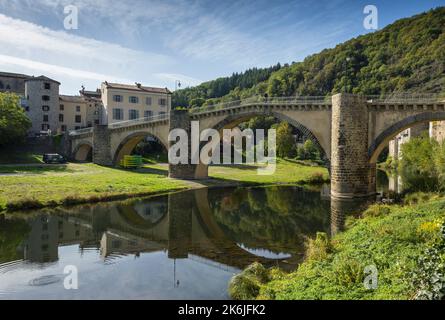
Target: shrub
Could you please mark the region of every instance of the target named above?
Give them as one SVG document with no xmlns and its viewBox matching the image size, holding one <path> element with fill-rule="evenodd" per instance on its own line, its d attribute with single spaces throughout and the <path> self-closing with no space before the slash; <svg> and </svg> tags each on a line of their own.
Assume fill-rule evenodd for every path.
<svg viewBox="0 0 445 320">
<path fill-rule="evenodd" d="M 334 262 L 333 268 L 335 276 L 336 283 L 343 287 L 349 287 L 363 282 L 364 278 L 364 266 L 358 261 L 354 258 L 346 257 L 342 257 Z"/>
<path fill-rule="evenodd" d="M 321 232 L 317 232 L 315 239 L 309 239 L 306 245 L 306 260 L 322 260 L 326 259 L 329 253 L 332 252 L 332 246 L 328 237 L 326 233 Z"/>
<path fill-rule="evenodd" d="M 228 289 L 230 297 L 235 300 L 253 300 L 258 296 L 260 289 L 259 283 L 250 277 L 245 275 L 243 272 L 239 274 L 234 276 L 231 280 L 229 284 L 229 289 Z"/>
<path fill-rule="evenodd" d="M 437 242 L 429 248 L 425 250 L 424 254 L 418 259 L 416 271 L 412 275 L 413 279 L 412 284 L 416 292 L 414 298 L 418 300 L 443 300 L 445 297 L 445 224 L 442 224 L 440 230 L 440 236 Z"/>
<path fill-rule="evenodd" d="M 391 211 L 391 206 L 387 205 L 377 204 L 373 204 L 375 205 L 371 205 L 363 214 L 363 217 L 376 217 L 389 214 Z"/>
</svg>

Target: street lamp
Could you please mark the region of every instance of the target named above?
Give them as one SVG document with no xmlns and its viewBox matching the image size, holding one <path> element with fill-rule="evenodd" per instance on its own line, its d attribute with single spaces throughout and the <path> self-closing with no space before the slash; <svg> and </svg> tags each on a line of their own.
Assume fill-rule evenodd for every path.
<svg viewBox="0 0 445 320">
<path fill-rule="evenodd" d="M 175 91 L 179 88 L 181 87 L 181 83 L 180 80 L 175 80 Z"/>
<path fill-rule="evenodd" d="M 347 85 L 346 85 L 348 70 L 348 65 L 351 59 L 350 57 L 346 57 L 345 62 L 345 68 L 344 73 L 345 81 L 343 89 L 344 92 L 347 92 Z"/>
</svg>

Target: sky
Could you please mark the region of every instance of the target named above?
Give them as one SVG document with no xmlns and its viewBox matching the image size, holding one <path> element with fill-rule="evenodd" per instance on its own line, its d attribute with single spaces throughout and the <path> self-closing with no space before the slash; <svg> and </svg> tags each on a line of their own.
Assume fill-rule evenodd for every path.
<svg viewBox="0 0 445 320">
<path fill-rule="evenodd" d="M 445 0 L 348 0 L 286 1 L 258 0 L 254 1 L 242 0 L 205 1 L 189 0 L 0 0 L 0 71 L 21 73 L 38 76 L 43 74 L 61 82 L 60 92 L 64 94 L 77 94 L 82 84 L 89 90 L 95 90 L 104 81 L 132 84 L 138 82 L 148 86 L 175 88 L 175 81 L 180 80 L 183 88 L 254 67 L 265 67 L 279 63 L 289 63 L 303 60 L 306 56 L 334 46 L 351 38 L 374 31 L 366 29 L 363 24 L 365 17 L 364 8 L 368 5 L 375 5 L 378 11 L 378 30 L 400 18 L 411 16 L 445 4 Z M 72 11 L 63 12 L 67 6 L 75 6 L 78 13 L 77 29 L 67 29 L 65 21 Z"/>
</svg>

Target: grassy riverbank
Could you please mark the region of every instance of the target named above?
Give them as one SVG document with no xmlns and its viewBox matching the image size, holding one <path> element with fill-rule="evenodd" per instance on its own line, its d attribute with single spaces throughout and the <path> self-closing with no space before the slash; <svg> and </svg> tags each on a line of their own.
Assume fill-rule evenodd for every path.
<svg viewBox="0 0 445 320">
<path fill-rule="evenodd" d="M 402 206 L 396 205 L 373 205 L 359 217 L 347 219 L 347 230 L 336 235 L 330 241 L 324 234 L 318 234 L 317 239 L 308 241 L 306 259 L 295 272 L 287 274 L 274 270 L 258 272 L 246 271 L 232 280 L 232 293 L 233 297 L 273 299 L 411 299 L 423 289 L 428 291 L 427 284 L 433 277 L 431 263 L 425 271 L 418 259 L 422 257 L 428 261 L 438 259 L 436 266 L 443 269 L 445 258 L 444 250 L 424 256 L 425 250 L 440 242 L 443 248 L 444 241 L 439 229 L 444 224 L 445 198 L 438 198 L 421 203 Z M 364 283 L 366 275 L 364 271 L 367 266 L 376 266 L 378 273 L 377 289 L 366 289 Z M 263 273 L 261 277 L 248 275 Z M 256 270 L 262 270 L 256 266 Z"/>
<path fill-rule="evenodd" d="M 133 171 L 104 167 L 92 164 L 67 164 L 69 165 L 7 166 L 0 166 L 0 211 L 10 211 L 48 206 L 65 205 L 123 199 L 129 197 L 145 196 L 183 189 L 190 188 L 197 185 L 178 180 L 167 178 L 167 165 L 148 165 L 141 169 Z M 256 167 L 243 166 L 229 167 L 211 167 L 209 172 L 211 179 L 201 182 L 203 186 L 211 186 L 237 184 L 267 184 L 282 183 L 293 184 L 307 182 L 318 182 L 328 177 L 326 168 L 306 166 L 289 161 L 279 160 L 275 174 L 270 176 L 258 176 Z"/>
</svg>

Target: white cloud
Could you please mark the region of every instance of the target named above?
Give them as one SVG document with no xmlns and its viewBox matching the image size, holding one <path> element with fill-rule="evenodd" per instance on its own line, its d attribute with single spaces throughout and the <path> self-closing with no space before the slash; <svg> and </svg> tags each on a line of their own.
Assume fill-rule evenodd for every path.
<svg viewBox="0 0 445 320">
<path fill-rule="evenodd" d="M 6 71 L 16 70 L 17 66 L 21 66 L 34 73 L 52 73 L 63 84 L 67 78 L 85 78 L 85 80 L 119 80 L 132 79 L 131 83 L 137 81 L 149 85 L 167 86 L 165 82 L 152 82 L 159 79 L 152 74 L 164 71 L 174 65 L 174 60 L 167 56 L 159 54 L 134 50 L 114 44 L 69 34 L 64 31 L 54 31 L 35 24 L 11 18 L 0 13 L 0 61 Z M 78 86 L 74 88 L 62 87 L 69 92 L 77 91 Z"/>
<path fill-rule="evenodd" d="M 203 82 L 202 80 L 184 75 L 183 74 L 171 73 L 157 73 L 153 75 L 157 77 L 159 77 L 158 78 L 168 82 L 172 83 L 178 80 L 180 81 L 183 88 L 191 86 L 195 86 Z"/>
</svg>

